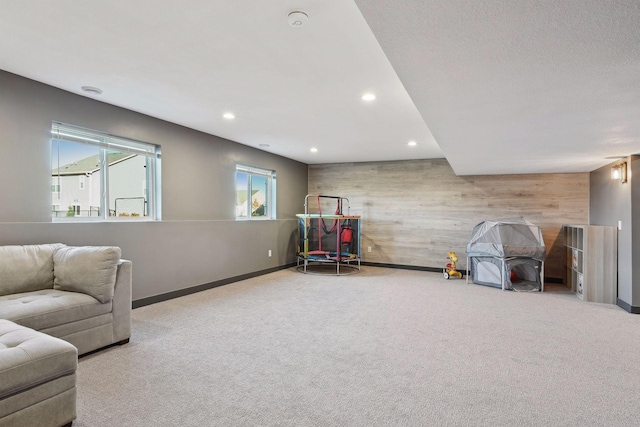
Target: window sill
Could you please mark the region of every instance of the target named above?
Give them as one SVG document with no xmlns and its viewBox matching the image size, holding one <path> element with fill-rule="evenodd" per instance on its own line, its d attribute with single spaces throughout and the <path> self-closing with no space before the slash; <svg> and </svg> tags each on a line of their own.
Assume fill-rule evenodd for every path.
<svg viewBox="0 0 640 427">
<path fill-rule="evenodd" d="M 159 220 L 149 218 L 145 218 L 133 219 L 131 217 L 127 218 L 112 218 L 108 219 L 98 218 L 81 218 L 74 217 L 70 218 L 52 218 L 52 223 L 113 223 L 126 222 L 130 223 L 137 222 L 159 222 Z"/>
</svg>

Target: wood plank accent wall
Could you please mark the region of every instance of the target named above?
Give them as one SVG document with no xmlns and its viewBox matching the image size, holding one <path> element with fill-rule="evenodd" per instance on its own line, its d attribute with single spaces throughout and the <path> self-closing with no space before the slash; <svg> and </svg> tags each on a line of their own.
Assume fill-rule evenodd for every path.
<svg viewBox="0 0 640 427">
<path fill-rule="evenodd" d="M 447 251 L 455 251 L 460 258 L 459 267 L 466 268 L 466 247 L 474 225 L 486 219 L 496 219 L 523 216 L 542 228 L 548 256 L 545 268 L 547 277 L 563 278 L 563 241 L 561 232 L 563 224 L 587 224 L 589 204 L 589 173 L 460 176 L 456 176 L 446 159 L 309 165 L 309 193 L 348 197 L 352 214 L 362 215 L 362 261 L 439 268 L 445 266 Z M 369 245 L 373 252 L 366 252 Z"/>
</svg>

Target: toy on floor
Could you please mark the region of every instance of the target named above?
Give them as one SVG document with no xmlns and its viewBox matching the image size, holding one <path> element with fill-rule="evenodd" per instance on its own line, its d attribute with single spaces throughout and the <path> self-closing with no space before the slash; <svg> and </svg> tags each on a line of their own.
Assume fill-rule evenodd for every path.
<svg viewBox="0 0 640 427">
<path fill-rule="evenodd" d="M 462 273 L 456 270 L 456 264 L 458 260 L 458 255 L 454 252 L 449 252 L 447 257 L 450 261 L 443 270 L 443 274 L 445 279 L 449 279 L 451 277 L 455 277 L 462 278 Z"/>
</svg>

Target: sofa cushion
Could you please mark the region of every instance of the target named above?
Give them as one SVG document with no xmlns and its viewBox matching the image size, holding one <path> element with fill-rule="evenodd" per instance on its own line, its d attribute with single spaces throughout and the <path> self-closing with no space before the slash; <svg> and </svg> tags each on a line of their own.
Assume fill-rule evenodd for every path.
<svg viewBox="0 0 640 427">
<path fill-rule="evenodd" d="M 74 346 L 64 341 L 27 328 L 22 327 L 11 322 L 0 319 L 0 379 L 0 399 L 66 375 L 74 374 L 77 366 L 77 351 Z"/>
<path fill-rule="evenodd" d="M 41 245 L 28 245 L 20 246 L 16 245 L 6 246 L 0 246 L 0 296 L 45 289 L 52 289 L 54 280 L 53 267 L 53 254 L 58 249 L 65 246 L 62 244 L 43 244 Z"/>
<path fill-rule="evenodd" d="M 3 296 L 0 296 L 0 312 L 3 318 L 14 322 L 23 326 L 39 330 L 45 329 L 101 315 L 112 311 L 112 302 L 103 304 L 91 296 L 83 293 L 71 292 L 51 289 Z"/>
<path fill-rule="evenodd" d="M 121 255 L 121 248 L 114 247 L 82 246 L 84 247 L 64 247 L 57 250 L 53 255 L 54 269 L 54 288 L 60 290 L 79 292 L 85 293 L 92 296 L 103 303 L 111 301 L 113 297 L 118 262 Z"/>
</svg>

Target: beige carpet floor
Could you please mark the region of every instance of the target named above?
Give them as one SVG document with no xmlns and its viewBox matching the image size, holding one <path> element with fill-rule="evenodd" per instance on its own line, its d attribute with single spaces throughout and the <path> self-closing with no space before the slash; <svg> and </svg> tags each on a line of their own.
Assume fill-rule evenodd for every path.
<svg viewBox="0 0 640 427">
<path fill-rule="evenodd" d="M 505 292 L 456 280 L 445 281 L 439 273 L 364 267 L 361 274 L 342 277 L 307 276 L 290 269 L 134 310 L 132 342 L 79 359 L 78 379 L 78 416 L 74 427 L 139 426 L 640 426 L 640 318 L 615 306 L 582 302 L 557 286 L 549 288 L 560 292 L 530 293 Z"/>
</svg>

